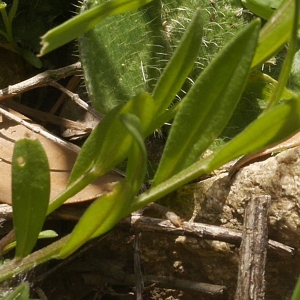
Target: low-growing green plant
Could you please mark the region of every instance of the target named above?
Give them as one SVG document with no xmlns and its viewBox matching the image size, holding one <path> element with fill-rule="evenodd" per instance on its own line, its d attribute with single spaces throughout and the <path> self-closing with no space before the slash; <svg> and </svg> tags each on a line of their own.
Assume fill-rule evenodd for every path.
<svg viewBox="0 0 300 300">
<path fill-rule="evenodd" d="M 22 190 L 22 177 L 32 173 L 38 176 L 30 176 L 31 183 L 27 188 L 42 194 L 34 204 L 29 192 L 23 195 L 22 202 L 14 203 L 20 210 L 37 205 L 47 206 L 47 212 L 43 211 L 38 216 L 28 213 L 22 215 L 14 214 L 16 230 L 17 254 L 13 261 L 0 268 L 0 280 L 3 281 L 29 269 L 50 259 L 61 259 L 70 255 L 86 242 L 108 231 L 122 218 L 171 192 L 202 175 L 209 173 L 226 163 L 242 155 L 264 148 L 289 136 L 300 129 L 300 100 L 298 96 L 284 89 L 290 73 L 297 38 L 299 1 L 287 0 L 278 9 L 272 19 L 261 30 L 261 22 L 256 19 L 239 31 L 224 47 L 197 78 L 182 100 L 172 105 L 173 101 L 192 70 L 198 56 L 203 37 L 203 21 L 200 11 L 196 10 L 192 19 L 174 52 L 157 81 L 151 92 L 140 92 L 123 103 L 108 110 L 104 118 L 94 130 L 84 144 L 72 171 L 67 188 L 63 193 L 49 203 L 48 188 L 44 192 L 36 186 L 47 186 L 47 164 L 40 146 L 36 141 L 22 140 L 16 143 L 17 154 L 13 158 L 13 174 L 23 168 L 24 172 L 20 172 L 12 187 L 14 191 Z M 37 234 L 45 217 L 86 186 L 118 165 L 127 159 L 126 175 L 123 181 L 116 184 L 111 191 L 95 200 L 85 212 L 71 234 L 43 249 L 28 255 L 32 247 L 25 246 L 28 239 L 31 246 L 37 238 Z M 247 85 L 249 74 L 279 51 L 288 42 L 289 47 L 279 80 L 269 92 L 270 98 L 265 110 L 239 134 L 227 143 L 221 146 L 206 158 L 200 158 L 223 131 L 234 112 Z M 112 0 L 90 9 L 47 33 L 43 38 L 41 56 L 94 28 L 97 23 L 112 15 L 129 12 L 147 4 L 151 0 Z M 161 160 L 149 190 L 139 194 L 147 170 L 147 156 L 144 139 L 165 123 L 172 120 L 172 125 Z M 32 226 L 25 229 L 27 235 L 17 235 L 17 224 L 22 223 Z M 36 159 L 43 170 L 43 179 L 37 175 Z M 102 98 L 94 98 L 94 107 L 103 107 Z M 259 82 L 265 88 L 267 80 L 263 75 Z M 29 153 L 28 146 L 36 157 L 34 161 Z"/>
<path fill-rule="evenodd" d="M 40 68 L 41 66 L 41 61 L 31 52 L 28 49 L 22 48 L 18 45 L 15 38 L 13 34 L 13 26 L 12 24 L 15 17 L 18 9 L 19 2 L 18 0 L 14 0 L 12 5 L 8 13 L 7 12 L 7 5 L 4 1 L 0 1 L 0 10 L 5 30 L 0 30 L 0 35 L 6 39 L 6 43 L 2 43 L 2 47 L 3 47 L 18 54 L 23 56 L 25 60 L 26 60 L 36 67 Z"/>
<path fill-rule="evenodd" d="M 49 64 L 47 60 L 43 61 L 34 54 L 40 50 L 39 36 L 57 24 L 56 22 L 66 14 L 70 8 L 68 1 L 52 0 L 46 0 L 40 1 L 34 4 L 30 1 L 22 0 L 11 0 L 6 2 L 0 1 L 0 11 L 1 15 L 0 20 L 0 47 L 7 49 L 20 55 L 30 64 L 37 68 L 41 68 L 44 63 Z"/>
</svg>

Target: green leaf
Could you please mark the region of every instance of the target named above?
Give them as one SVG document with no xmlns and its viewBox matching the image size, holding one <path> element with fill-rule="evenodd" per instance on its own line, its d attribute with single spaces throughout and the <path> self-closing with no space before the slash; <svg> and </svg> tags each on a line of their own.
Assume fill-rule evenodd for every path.
<svg viewBox="0 0 300 300">
<path fill-rule="evenodd" d="M 259 150 L 276 143 L 288 137 L 300 129 L 300 97 L 296 100 L 290 100 L 283 104 L 263 113 L 240 134 L 222 148 L 216 151 L 212 160 L 209 168 L 217 168 L 225 163 L 243 155 L 251 153 L 257 150 Z"/>
<path fill-rule="evenodd" d="M 29 292 L 30 290 L 28 282 L 26 282 L 21 284 L 9 295 L 9 296 L 4 299 L 6 300 L 29 300 Z"/>
<path fill-rule="evenodd" d="M 50 194 L 50 173 L 47 156 L 41 144 L 38 140 L 23 139 L 16 142 L 14 148 L 12 164 L 12 196 L 13 218 L 15 232 L 17 244 L 16 249 L 16 257 L 20 258 L 26 256 L 32 251 L 43 225 L 46 215 Z"/>
<path fill-rule="evenodd" d="M 243 94 L 249 101 L 254 101 L 257 99 L 263 101 L 262 106 L 264 109 L 272 97 L 272 95 L 278 82 L 274 79 L 268 75 L 261 72 L 255 72 L 249 76 L 245 90 Z M 286 87 L 281 95 L 281 100 L 287 100 L 294 99 L 297 95 L 288 89 Z"/>
<path fill-rule="evenodd" d="M 298 27 L 299 13 L 300 1 L 296 0 L 296 5 L 294 5 L 293 18 L 292 28 L 289 40 L 289 47 L 282 66 L 277 85 L 270 101 L 266 109 L 267 110 L 274 106 L 278 104 L 291 74 L 291 71 L 294 58 L 296 52 L 298 47 Z"/>
<path fill-rule="evenodd" d="M 122 122 L 128 131 L 134 139 L 130 150 L 129 155 L 126 171 L 126 179 L 131 185 L 132 195 L 135 195 L 139 190 L 143 182 L 146 173 L 147 167 L 147 153 L 144 141 L 144 139 L 140 121 L 136 115 L 130 114 L 121 114 L 120 118 Z"/>
<path fill-rule="evenodd" d="M 292 296 L 291 300 L 299 300 L 300 298 L 300 277 L 298 280 Z"/>
<path fill-rule="evenodd" d="M 35 54 L 30 51 L 26 49 L 22 48 L 21 50 L 21 54 L 23 58 L 33 66 L 37 68 L 41 68 L 42 66 L 42 62 Z"/>
<path fill-rule="evenodd" d="M 175 117 L 159 167 L 154 180 L 153 185 L 160 183 L 194 163 L 200 156 L 218 136 L 226 125 L 235 109 L 242 93 L 248 76 L 253 55 L 255 51 L 260 25 L 260 21 L 256 20 L 237 34 L 233 40 L 227 45 L 197 79 L 191 89 L 183 100 L 180 108 Z M 216 76 L 216 69 L 218 73 Z"/>
<path fill-rule="evenodd" d="M 156 103 L 156 109 L 159 114 L 169 107 L 169 106 L 182 86 L 190 72 L 197 58 L 202 41 L 203 29 L 203 21 L 202 21 L 199 8 L 197 9 L 193 18 L 186 30 L 176 50 L 159 79 L 153 93 L 153 97 Z"/>
<path fill-rule="evenodd" d="M 12 24 L 14 18 L 15 18 L 19 3 L 19 0 L 13 0 L 12 7 L 11 7 L 9 12 L 8 15 L 8 19 L 10 24 Z"/>
<path fill-rule="evenodd" d="M 295 6 L 294 0 L 287 0 L 282 2 L 280 6 L 276 12 L 264 26 L 261 30 L 255 55 L 252 62 L 251 68 L 253 69 L 259 66 L 266 61 L 275 55 L 288 41 L 291 35 L 292 28 L 293 22 L 293 14 Z"/>
<path fill-rule="evenodd" d="M 69 184 L 75 181 L 85 173 L 92 169 L 96 169 L 99 176 L 107 172 L 120 163 L 128 156 L 128 152 L 131 144 L 132 136 L 124 126 L 118 116 L 125 113 L 135 114 L 142 122 L 143 137 L 151 125 L 154 112 L 154 100 L 146 93 L 141 93 L 128 102 L 124 107 L 118 107 L 109 112 L 92 133 L 83 146 L 77 159 L 70 177 Z"/>
<path fill-rule="evenodd" d="M 134 10 L 152 1 L 153 0 L 112 0 L 106 2 L 87 11 L 71 19 L 59 26 L 49 31 L 43 36 L 41 41 L 42 47 L 40 52 L 40 56 L 44 55 L 73 40 L 91 29 L 105 18 L 111 16 L 116 15 Z"/>
<path fill-rule="evenodd" d="M 269 146 L 278 142 L 288 137 L 300 129 L 300 98 L 288 101 L 281 105 L 269 110 L 252 123 L 241 133 L 228 143 L 220 148 L 210 156 L 195 163 L 169 179 L 152 188 L 135 199 L 129 211 L 135 211 L 142 208 L 148 204 L 161 198 L 162 197 L 204 174 L 208 174 L 218 168 L 230 161 L 243 155 L 251 153 Z"/>
<path fill-rule="evenodd" d="M 282 1 L 283 0 L 241 0 L 242 4 L 249 10 L 258 16 L 267 20 L 273 15 L 275 10 L 278 8 Z"/>
<path fill-rule="evenodd" d="M 77 180 L 86 173 L 92 169 L 95 163 L 98 158 L 99 153 L 106 137 L 108 137 L 108 133 L 112 125 L 117 118 L 122 108 L 123 107 L 119 106 L 110 111 L 96 127 L 92 132 L 88 138 L 83 145 L 80 151 L 76 161 L 69 179 L 69 185 Z"/>
<path fill-rule="evenodd" d="M 132 136 L 133 140 L 131 146 L 128 161 L 125 180 L 117 184 L 112 192 L 104 195 L 92 203 L 90 206 L 81 218 L 73 231 L 70 238 L 65 246 L 61 250 L 59 257 L 64 258 L 72 253 L 87 241 L 108 231 L 126 214 L 134 197 L 138 192 L 143 182 L 144 177 L 146 173 L 147 161 L 146 151 L 143 139 L 142 131 L 139 119 L 135 115 L 129 114 L 120 115 L 122 122 Z"/>
<path fill-rule="evenodd" d="M 126 182 L 121 182 L 114 186 L 113 191 L 102 196 L 96 200 L 94 200 L 76 225 L 67 243 L 62 248 L 57 258 L 64 258 L 70 255 L 80 247 L 86 242 L 90 240 L 95 233 L 101 228 L 104 232 L 110 230 L 113 226 L 118 220 L 119 209 L 123 202 L 128 203 L 129 187 L 126 186 Z"/>
<path fill-rule="evenodd" d="M 83 146 L 79 154 L 72 171 L 66 191 L 55 199 L 49 204 L 48 213 L 53 211 L 69 198 L 99 177 L 109 171 L 128 157 L 133 137 L 124 126 L 119 117 L 122 114 L 130 113 L 135 115 L 141 120 L 141 128 L 145 139 L 145 132 L 149 132 L 149 128 L 151 125 L 154 112 L 154 102 L 150 95 L 146 93 L 142 93 L 129 101 L 125 106 L 117 107 L 107 114 L 105 117 L 94 130 Z"/>
</svg>

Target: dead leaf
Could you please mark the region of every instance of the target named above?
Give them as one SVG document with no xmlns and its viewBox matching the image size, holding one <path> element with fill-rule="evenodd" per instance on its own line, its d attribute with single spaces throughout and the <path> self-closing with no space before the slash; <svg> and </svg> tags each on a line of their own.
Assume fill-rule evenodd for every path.
<svg viewBox="0 0 300 300">
<path fill-rule="evenodd" d="M 0 202 L 11 205 L 11 166 L 13 149 L 15 141 L 28 136 L 39 139 L 43 146 L 48 157 L 51 173 L 51 192 L 50 199 L 52 200 L 66 188 L 70 173 L 77 157 L 77 152 L 66 148 L 51 141 L 37 133 L 31 131 L 22 125 L 10 120 L 3 116 L 0 116 L 0 184 Z M 111 190 L 114 184 L 122 180 L 123 176 L 113 171 L 111 171 L 94 182 L 70 199 L 65 203 L 72 203 L 92 200 L 105 193 Z M 20 116 L 27 121 L 30 120 L 14 111 L 9 111 L 16 115 Z"/>
</svg>

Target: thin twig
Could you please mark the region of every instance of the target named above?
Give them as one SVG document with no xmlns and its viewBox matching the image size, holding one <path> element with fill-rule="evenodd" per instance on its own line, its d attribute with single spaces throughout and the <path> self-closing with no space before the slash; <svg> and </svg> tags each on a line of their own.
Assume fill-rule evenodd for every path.
<svg viewBox="0 0 300 300">
<path fill-rule="evenodd" d="M 140 237 L 141 233 L 139 233 L 135 235 L 134 240 L 134 271 L 136 279 L 135 286 L 136 284 L 136 300 L 142 300 L 142 294 L 144 287 L 143 275 L 142 274 L 141 268 L 140 249 Z"/>
<path fill-rule="evenodd" d="M 53 81 L 48 84 L 60 90 L 66 94 L 77 104 L 92 115 L 99 120 L 103 119 L 102 118 L 98 112 L 90 106 L 84 101 L 80 99 L 79 95 L 72 92 L 67 89 L 58 83 L 54 81 Z"/>
<path fill-rule="evenodd" d="M 136 216 L 132 215 L 131 218 L 127 218 L 120 222 L 120 225 L 130 225 L 133 230 L 137 232 L 154 232 L 174 235 L 179 236 L 181 235 L 212 240 L 218 240 L 237 245 L 240 245 L 242 238 L 242 232 L 238 230 L 231 229 L 218 226 L 204 224 L 202 223 L 197 223 L 183 222 L 182 227 L 175 227 L 169 220 L 165 220 L 154 218 L 140 216 Z M 268 247 L 271 249 L 292 255 L 294 255 L 295 249 L 284 244 L 268 239 Z"/>
<path fill-rule="evenodd" d="M 35 125 L 33 125 L 9 112 L 1 105 L 0 106 L 0 113 L 8 119 L 13 121 L 24 126 L 30 130 L 54 142 L 55 143 L 60 145 L 76 153 L 78 153 L 80 149 L 79 147 L 73 144 L 67 142 L 52 134 L 48 132 L 42 128 Z"/>
<path fill-rule="evenodd" d="M 57 111 L 61 106 L 68 98 L 68 96 L 63 92 L 57 101 L 52 107 L 49 112 L 51 114 L 55 114 Z M 72 76 L 66 86 L 66 89 L 72 91 L 76 89 L 82 80 L 80 77 L 75 75 L 76 76 Z"/>
<path fill-rule="evenodd" d="M 242 231 L 232 229 L 223 227 L 200 223 L 184 222 L 181 227 L 174 226 L 171 221 L 163 219 L 146 217 L 132 214 L 131 216 L 121 221 L 118 226 L 124 227 L 129 227 L 136 232 L 154 232 L 166 234 L 190 236 L 191 237 L 222 241 L 240 246 L 242 238 Z M 81 210 L 80 206 L 76 205 L 76 210 L 73 206 L 65 205 L 50 215 L 51 217 L 62 218 L 69 220 L 70 218 L 74 221 L 78 220 L 84 212 L 86 207 Z M 268 246 L 270 249 L 291 255 L 295 255 L 295 249 L 276 241 L 269 239 L 268 242 Z M 0 217 L 6 219 L 11 219 L 11 213 L 12 211 L 11 206 L 4 204 L 0 206 Z M 76 211 L 76 215 L 72 217 L 72 212 Z M 63 214 L 60 214 L 60 210 L 62 210 Z"/>
<path fill-rule="evenodd" d="M 32 118 L 47 122 L 56 125 L 64 127 L 70 129 L 83 131 L 81 132 L 88 134 L 95 128 L 88 127 L 78 122 L 64 118 L 53 115 L 52 114 L 37 110 L 21 104 L 15 101 L 11 101 L 9 100 L 4 102 L 5 106 L 17 111 L 24 115 L 29 116 L 27 117 Z"/>
<path fill-rule="evenodd" d="M 15 97 L 15 96 L 38 87 L 41 87 L 51 85 L 51 83 L 61 79 L 75 74 L 81 70 L 81 64 L 82 63 L 78 62 L 71 65 L 61 68 L 54 70 L 50 70 L 46 71 L 26 80 L 16 84 L 8 86 L 7 88 L 0 90 L 0 101 L 8 98 Z"/>
</svg>

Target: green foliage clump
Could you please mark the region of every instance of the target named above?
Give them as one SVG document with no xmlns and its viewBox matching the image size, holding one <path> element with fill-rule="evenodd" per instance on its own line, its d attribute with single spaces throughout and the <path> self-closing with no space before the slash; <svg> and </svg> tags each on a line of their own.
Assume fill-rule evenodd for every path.
<svg viewBox="0 0 300 300">
<path fill-rule="evenodd" d="M 191 19 L 192 8 L 182 7 L 176 1 L 160 6 L 155 1 L 152 7 L 149 0 L 112 0 L 93 7 L 42 36 L 41 54 L 45 54 L 78 36 L 86 34 L 81 40 L 81 50 L 85 57 L 82 61 L 85 68 L 87 55 L 84 44 L 85 38 L 89 42 L 94 33 L 93 28 L 102 21 L 101 40 L 94 40 L 91 59 L 100 55 L 109 58 L 108 79 L 104 81 L 105 64 L 92 72 L 85 70 L 93 105 L 106 115 L 84 144 L 72 171 L 67 188 L 48 205 L 47 197 L 40 197 L 48 206 L 48 215 L 75 194 L 125 160 L 127 165 L 125 178 L 113 186 L 112 190 L 96 199 L 81 218 L 72 233 L 49 246 L 19 260 L 14 260 L 0 269 L 0 282 L 53 258 L 64 259 L 86 242 L 108 231 L 122 218 L 171 192 L 204 174 L 210 173 L 224 164 L 242 155 L 253 152 L 278 142 L 298 131 L 300 127 L 300 97 L 285 88 L 289 77 L 296 48 L 299 14 L 298 3 L 291 0 L 284 1 L 272 19 L 262 29 L 260 20 L 253 20 L 228 41 L 224 38 L 224 48 L 210 32 L 208 24 L 222 28 L 220 20 L 216 23 L 218 10 L 212 2 L 210 9 L 196 9 Z M 243 94 L 251 92 L 251 86 L 260 87 L 259 97 L 267 102 L 264 111 L 229 142 L 221 146 L 208 157 L 199 158 L 222 133 L 234 112 Z M 163 154 L 149 190 L 139 194 L 147 169 L 147 155 L 144 140 L 159 127 L 173 119 L 173 122 Z M 278 81 L 263 75 L 255 77 L 255 71 L 282 48 L 289 41 L 289 48 Z M 19 141 L 18 153 L 26 152 L 26 146 L 33 147 L 35 155 L 43 157 L 42 151 L 34 141 Z M 186 82 L 191 80 L 191 73 L 194 82 L 180 101 L 173 103 Z M 127 36 L 116 35 L 116 46 L 105 50 L 114 38 L 114 25 L 120 31 L 124 28 Z M 218 55 L 209 50 L 211 57 L 200 54 L 207 45 L 217 45 Z M 29 191 L 19 203 L 25 207 L 33 201 Z M 107 21 L 109 16 L 118 15 L 122 13 L 129 13 L 126 17 L 130 26 L 121 18 Z M 34 216 L 27 213 L 21 221 L 32 226 Z M 16 236 L 18 245 L 24 245 L 28 236 Z M 158 12 L 154 29 L 149 28 L 152 19 L 154 11 Z M 21 173 L 12 190 L 17 190 L 22 184 Z M 27 172 L 35 173 L 36 165 L 28 163 Z M 32 229 L 31 244 L 37 239 L 36 230 Z M 128 53 L 122 48 L 128 43 L 134 43 L 130 45 Z M 202 12 L 206 12 L 210 17 L 207 23 Z M 167 52 L 156 52 L 157 45 Z M 47 163 L 44 159 L 43 169 L 46 173 Z M 30 249 L 26 249 L 19 256 L 26 255 Z M 204 68 L 203 56 L 208 64 Z M 41 181 L 32 179 L 34 189 L 34 184 Z M 231 24 L 225 30 L 236 27 Z M 13 160 L 13 168 L 19 165 Z M 128 81 L 124 85 L 121 78 Z M 119 60 L 116 65 L 113 57 Z M 41 225 L 40 218 L 36 228 Z"/>
<path fill-rule="evenodd" d="M 201 72 L 211 61 L 217 52 L 245 25 L 244 14 L 239 13 L 241 6 L 231 1 L 223 1 L 212 2 L 203 0 L 199 1 L 191 0 L 186 1 L 172 0 L 155 0 L 136 11 L 121 15 L 114 16 L 106 19 L 79 38 L 79 45 L 80 59 L 83 65 L 85 80 L 93 106 L 103 114 L 107 113 L 118 104 L 124 104 L 137 93 L 141 91 L 152 92 L 162 72 L 178 45 L 195 11 L 199 6 L 204 25 L 202 43 L 193 70 L 177 95 L 178 99 L 182 99 L 194 81 Z M 100 4 L 105 1 L 93 1 L 83 1 L 81 12 L 85 11 L 96 5 Z"/>
</svg>

